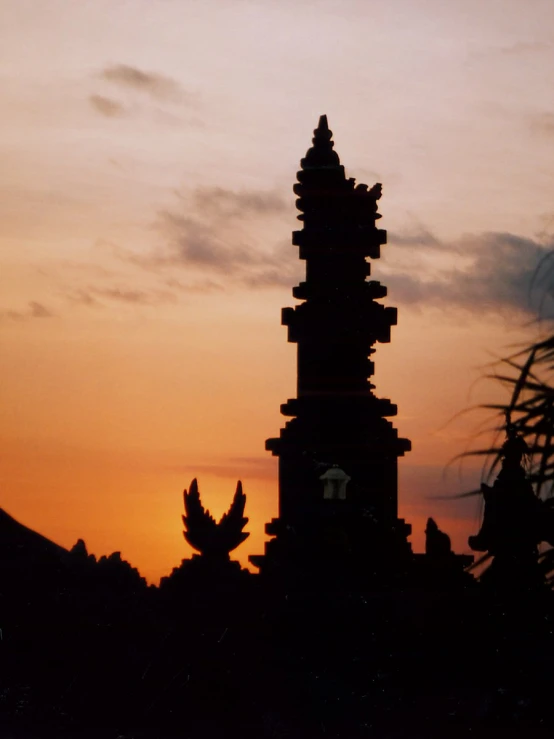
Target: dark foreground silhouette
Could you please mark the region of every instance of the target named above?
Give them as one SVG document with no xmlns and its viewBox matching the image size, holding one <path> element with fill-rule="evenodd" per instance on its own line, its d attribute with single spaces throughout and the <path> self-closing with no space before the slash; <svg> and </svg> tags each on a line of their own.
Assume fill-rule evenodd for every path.
<svg viewBox="0 0 554 739">
<path fill-rule="evenodd" d="M 367 258 L 378 259 L 387 234 L 376 226 L 381 184 L 369 188 L 347 177 L 334 148 L 326 117 L 322 115 L 294 187 L 303 228 L 292 236 L 306 267 L 306 280 L 292 290 L 300 304 L 283 310 L 282 321 L 298 349 L 297 396 L 280 407 L 288 422 L 265 447 L 279 458 L 279 515 L 265 527 L 271 536 L 264 553 L 250 557 L 260 573 L 252 575 L 229 556 L 246 539 L 245 496 L 239 481 L 229 512 L 217 523 L 203 505 L 196 479 L 184 493 L 184 537 L 197 552 L 153 588 L 117 553 L 95 560 L 81 540 L 68 552 L 0 511 L 0 737 L 191 738 L 410 737 L 552 736 L 554 731 L 551 673 L 554 662 L 554 602 L 538 552 L 542 542 L 554 542 L 553 510 L 535 496 L 522 466 L 521 443 L 513 432 L 505 445 L 502 469 L 493 487 L 484 486 L 485 512 L 482 528 L 469 542 L 490 566 L 479 582 L 468 571 L 474 558 L 454 554 L 449 537 L 432 517 L 427 521 L 425 554 L 413 554 L 408 538 L 412 527 L 398 516 L 397 462 L 412 447 L 387 420 L 397 414 L 396 405 L 373 394 L 373 344 L 389 341 L 397 310 L 380 304 L 387 288 L 371 279 Z"/>
<path fill-rule="evenodd" d="M 450 553 L 431 525 L 427 566 L 402 587 L 357 590 L 352 588 L 281 588 L 241 569 L 238 563 L 199 556 L 186 561 L 157 587 L 148 586 L 138 573 L 116 555 L 96 561 L 81 542 L 69 552 L 33 534 L 2 512 L 0 516 L 0 553 L 11 566 L 3 569 L 0 592 L 0 736 L 39 737 L 327 737 L 394 737 L 467 736 L 490 736 L 493 729 L 511 731 L 502 735 L 535 736 L 554 731 L 550 674 L 554 651 L 552 593 L 545 587 L 489 588 L 469 578 L 447 587 L 442 575 L 433 580 L 434 567 Z"/>
</svg>

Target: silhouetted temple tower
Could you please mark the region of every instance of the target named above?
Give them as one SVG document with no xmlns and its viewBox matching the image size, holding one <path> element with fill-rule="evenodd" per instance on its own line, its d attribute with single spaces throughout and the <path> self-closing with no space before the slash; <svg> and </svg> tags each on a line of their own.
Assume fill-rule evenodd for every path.
<svg viewBox="0 0 554 739">
<path fill-rule="evenodd" d="M 371 270 L 366 258 L 379 258 L 381 245 L 386 243 L 386 231 L 376 228 L 377 201 L 381 196 L 381 184 L 370 188 L 347 177 L 335 151 L 326 116 L 321 116 L 311 147 L 302 161 L 294 189 L 303 229 L 293 233 L 293 244 L 299 247 L 300 258 L 306 261 L 306 279 L 292 290 L 300 305 L 282 310 L 282 323 L 288 327 L 288 340 L 297 344 L 297 397 L 280 406 L 283 415 L 291 417 L 277 438 L 267 439 L 266 448 L 279 458 L 279 515 L 265 529 L 277 537 L 266 544 L 266 555 L 250 558 L 262 571 L 297 570 L 328 572 L 329 567 L 346 565 L 377 573 L 386 559 L 387 568 L 410 557 L 411 549 L 406 539 L 412 529 L 397 516 L 397 459 L 410 449 L 410 441 L 400 438 L 388 418 L 398 413 L 391 401 L 375 397 L 369 378 L 375 368 L 370 358 L 375 342 L 389 342 L 391 326 L 396 324 L 397 310 L 375 302 L 388 292 L 379 282 L 366 280 Z"/>
</svg>

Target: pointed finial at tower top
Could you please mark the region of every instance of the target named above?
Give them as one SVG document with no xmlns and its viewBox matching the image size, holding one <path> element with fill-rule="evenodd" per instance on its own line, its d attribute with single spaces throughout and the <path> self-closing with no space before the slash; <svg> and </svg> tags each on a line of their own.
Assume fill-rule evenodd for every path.
<svg viewBox="0 0 554 739">
<path fill-rule="evenodd" d="M 340 161 L 337 153 L 333 150 L 334 144 L 332 140 L 332 131 L 329 129 L 326 115 L 321 115 L 317 127 L 314 131 L 314 136 L 312 140 L 312 146 L 308 151 L 305 158 L 301 160 L 301 165 L 303 169 L 307 168 L 334 167 L 340 166 Z"/>
<path fill-rule="evenodd" d="M 327 115 L 321 115 L 319 119 L 317 128 L 314 131 L 314 137 L 312 140 L 314 147 L 324 147 L 332 149 L 334 145 L 332 141 L 332 132 L 329 128 L 328 124 Z"/>
</svg>

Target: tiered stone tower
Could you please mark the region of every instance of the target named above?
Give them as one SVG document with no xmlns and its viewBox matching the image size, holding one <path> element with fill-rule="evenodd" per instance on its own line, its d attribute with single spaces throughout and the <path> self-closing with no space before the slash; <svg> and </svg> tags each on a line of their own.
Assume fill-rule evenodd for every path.
<svg viewBox="0 0 554 739">
<path fill-rule="evenodd" d="M 250 557 L 264 574 L 328 578 L 333 571 L 342 578 L 346 572 L 355 577 L 389 577 L 405 570 L 412 555 L 407 538 L 412 528 L 397 516 L 397 459 L 412 447 L 385 418 L 395 416 L 398 409 L 388 400 L 375 397 L 369 378 L 375 368 L 370 358 L 375 342 L 389 342 L 391 327 L 397 323 L 397 309 L 376 302 L 388 293 L 379 282 L 367 280 L 371 270 L 367 258 L 377 259 L 386 240 L 386 231 L 376 228 L 377 201 L 381 196 L 381 184 L 370 188 L 347 177 L 335 151 L 326 116 L 321 116 L 311 147 L 302 161 L 294 189 L 303 229 L 293 233 L 293 244 L 299 247 L 300 258 L 306 261 L 306 280 L 293 289 L 294 297 L 304 302 L 282 311 L 282 323 L 288 327 L 288 340 L 297 344 L 297 397 L 280 406 L 283 415 L 291 417 L 277 438 L 267 439 L 266 448 L 279 458 L 279 517 L 266 526 L 266 532 L 276 537 L 266 544 L 266 555 Z"/>
</svg>

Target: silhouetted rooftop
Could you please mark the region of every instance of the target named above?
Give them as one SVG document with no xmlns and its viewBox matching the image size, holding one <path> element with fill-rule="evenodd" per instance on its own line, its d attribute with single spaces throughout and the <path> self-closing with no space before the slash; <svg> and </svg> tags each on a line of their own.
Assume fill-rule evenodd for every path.
<svg viewBox="0 0 554 739">
<path fill-rule="evenodd" d="M 67 554 L 68 550 L 20 523 L 4 510 L 0 508 L 0 561 L 8 563 L 18 559 L 36 558 L 37 562 L 44 558 L 58 558 Z"/>
</svg>

